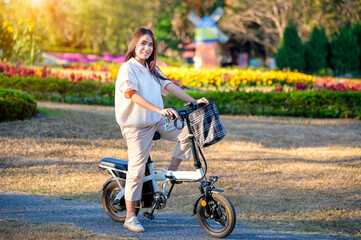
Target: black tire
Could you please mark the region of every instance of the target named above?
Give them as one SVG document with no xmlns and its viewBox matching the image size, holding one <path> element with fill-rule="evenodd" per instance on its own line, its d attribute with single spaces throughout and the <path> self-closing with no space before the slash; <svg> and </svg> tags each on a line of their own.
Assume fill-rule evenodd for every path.
<svg viewBox="0 0 361 240">
<path fill-rule="evenodd" d="M 228 236 L 233 230 L 235 226 L 236 220 L 236 216 L 234 208 L 231 202 L 224 196 L 220 194 L 213 194 L 210 200 L 206 203 L 204 199 L 200 199 L 197 205 L 197 213 L 196 213 L 198 221 L 202 229 L 210 236 L 216 238 L 224 238 Z M 207 214 L 206 209 L 207 205 L 210 209 L 212 214 Z"/>
<path fill-rule="evenodd" d="M 126 217 L 126 212 L 125 201 L 124 197 L 122 198 L 121 198 L 120 202 L 115 204 L 114 201 L 115 198 L 120 191 L 120 189 L 116 181 L 114 180 L 108 184 L 103 191 L 103 198 L 102 196 L 103 207 L 105 211 L 110 218 L 116 222 L 124 222 Z M 123 189 L 125 186 L 125 180 L 123 179 L 118 179 Z M 139 207 L 135 209 L 135 214 L 138 215 L 139 211 Z"/>
</svg>

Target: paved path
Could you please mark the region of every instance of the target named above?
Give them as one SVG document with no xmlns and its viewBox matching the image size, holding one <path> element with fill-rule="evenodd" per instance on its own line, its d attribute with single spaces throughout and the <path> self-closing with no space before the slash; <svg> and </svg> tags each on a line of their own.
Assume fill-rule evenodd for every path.
<svg viewBox="0 0 361 240">
<path fill-rule="evenodd" d="M 154 220 L 149 220 L 142 216 L 138 217 L 147 231 L 144 233 L 135 233 L 128 231 L 123 228 L 121 223 L 115 223 L 107 216 L 103 209 L 101 204 L 91 204 L 62 200 L 52 197 L 34 196 L 22 194 L 13 194 L 0 192 L 0 216 L 4 217 L 13 218 L 35 222 L 68 222 L 76 224 L 77 227 L 88 229 L 98 233 L 104 233 L 110 235 L 132 237 L 142 239 L 199 239 L 212 239 L 205 234 L 198 224 L 197 218 L 186 215 L 164 214 L 158 213 Z M 258 239 L 267 240 L 272 239 L 317 240 L 349 239 L 345 237 L 337 236 L 305 235 L 298 235 L 276 231 L 255 229 L 245 226 L 236 225 L 235 230 L 225 239 Z"/>
</svg>

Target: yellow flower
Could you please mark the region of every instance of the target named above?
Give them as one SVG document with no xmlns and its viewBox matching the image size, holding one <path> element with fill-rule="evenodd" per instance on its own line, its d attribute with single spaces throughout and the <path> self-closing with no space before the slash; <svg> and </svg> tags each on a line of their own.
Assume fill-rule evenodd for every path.
<svg viewBox="0 0 361 240">
<path fill-rule="evenodd" d="M 34 20 L 33 18 L 28 18 L 27 21 L 27 23 L 31 23 L 35 21 Z"/>
<path fill-rule="evenodd" d="M 37 69 L 35 73 L 36 76 L 41 77 L 42 75 L 42 70 L 41 69 Z"/>
<path fill-rule="evenodd" d="M 233 87 L 236 85 L 236 84 L 234 80 L 232 80 L 228 83 Z"/>
<path fill-rule="evenodd" d="M 293 84 L 299 82 L 307 84 L 316 80 L 313 76 L 295 72 L 270 71 L 252 70 L 245 70 L 234 68 L 201 68 L 203 69 L 186 68 L 182 69 L 174 67 L 163 67 L 162 70 L 167 77 L 174 79 L 180 82 L 184 85 L 196 87 L 204 86 L 204 84 L 216 86 L 222 85 L 224 83 L 228 83 L 232 88 L 240 84 L 249 85 L 255 84 L 260 85 L 268 85 L 284 83 Z"/>
<path fill-rule="evenodd" d="M 4 21 L 2 24 L 3 27 L 6 28 L 12 24 L 8 21 Z"/>
<path fill-rule="evenodd" d="M 14 31 L 13 27 L 12 26 L 8 26 L 7 29 L 8 32 L 13 33 Z"/>
<path fill-rule="evenodd" d="M 30 24 L 28 28 L 28 31 L 31 32 L 35 29 L 35 24 Z"/>
<path fill-rule="evenodd" d="M 116 79 L 118 74 L 118 71 L 119 69 L 115 67 L 114 66 L 111 70 L 111 77 L 114 79 Z"/>
<path fill-rule="evenodd" d="M 17 22 L 19 26 L 20 26 L 26 21 L 22 20 L 18 20 L 18 22 Z"/>
</svg>

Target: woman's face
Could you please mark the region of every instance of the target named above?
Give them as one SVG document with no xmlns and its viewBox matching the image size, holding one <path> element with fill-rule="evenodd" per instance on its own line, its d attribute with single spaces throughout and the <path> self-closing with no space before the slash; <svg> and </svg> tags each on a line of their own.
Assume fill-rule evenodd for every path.
<svg viewBox="0 0 361 240">
<path fill-rule="evenodd" d="M 145 64 L 145 60 L 149 58 L 151 55 L 153 51 L 153 43 L 152 39 L 150 35 L 146 34 L 141 37 L 138 42 L 135 49 L 135 59 L 144 64 Z"/>
</svg>

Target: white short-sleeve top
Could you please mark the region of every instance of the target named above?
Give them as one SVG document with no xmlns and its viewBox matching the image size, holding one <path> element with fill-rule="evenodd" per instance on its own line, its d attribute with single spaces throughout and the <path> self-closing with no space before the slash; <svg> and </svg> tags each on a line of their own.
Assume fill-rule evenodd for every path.
<svg viewBox="0 0 361 240">
<path fill-rule="evenodd" d="M 117 123 L 122 127 L 140 127 L 149 126 L 161 120 L 161 115 L 141 107 L 125 97 L 125 93 L 130 90 L 135 90 L 141 96 L 151 103 L 160 108 L 164 108 L 162 97 L 162 93 L 165 97 L 168 93 L 165 89 L 166 85 L 173 82 L 166 80 L 161 80 L 157 81 L 156 77 L 150 73 L 148 65 L 145 67 L 135 59 L 131 58 L 126 62 L 121 65 L 117 76 L 115 88 L 115 114 Z"/>
</svg>

